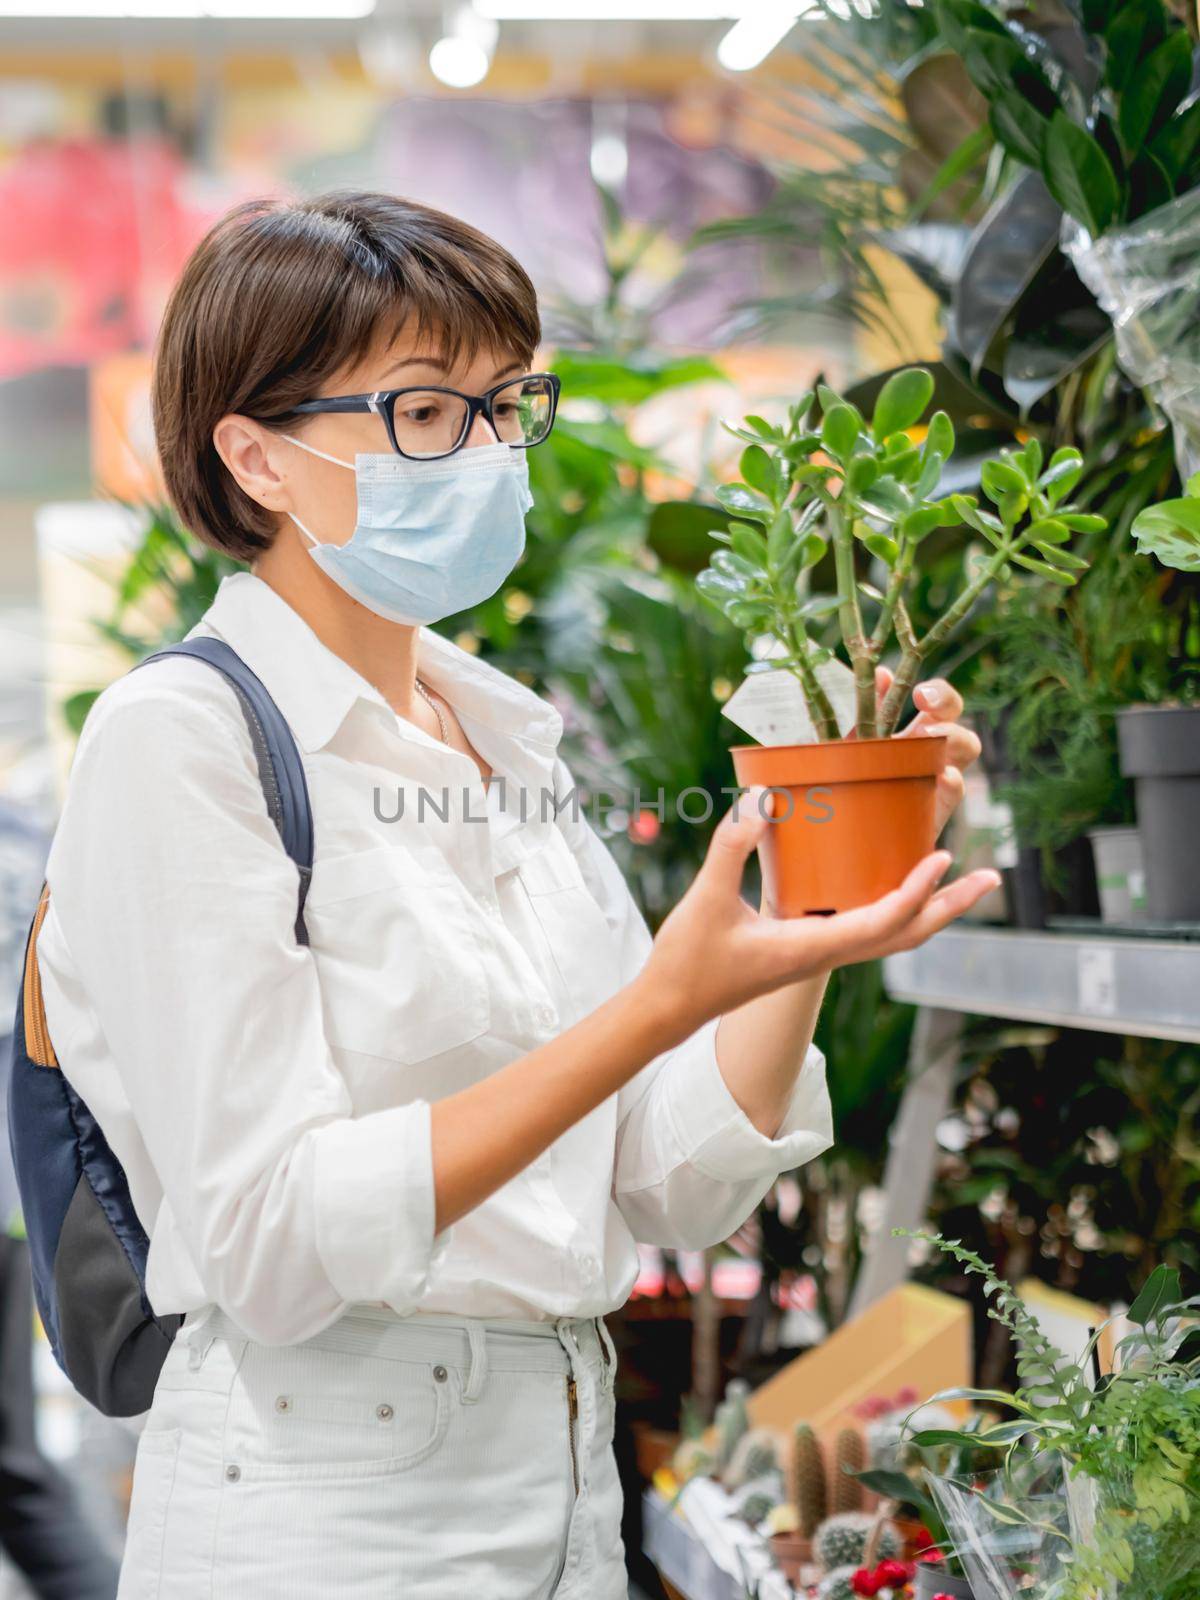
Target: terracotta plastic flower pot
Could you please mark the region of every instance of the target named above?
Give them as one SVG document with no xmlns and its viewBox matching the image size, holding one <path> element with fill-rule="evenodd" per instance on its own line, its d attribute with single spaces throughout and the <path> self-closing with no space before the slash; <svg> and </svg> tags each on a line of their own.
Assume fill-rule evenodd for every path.
<svg viewBox="0 0 1200 1600">
<path fill-rule="evenodd" d="M 766 903 L 773 915 L 787 917 L 842 912 L 870 902 L 897 888 L 913 867 L 936 847 L 936 780 L 946 764 L 948 736 L 939 734 L 904 738 L 856 739 L 782 746 L 734 746 L 731 752 L 739 786 L 763 785 L 776 792 L 774 814 L 759 846 Z"/>
</svg>

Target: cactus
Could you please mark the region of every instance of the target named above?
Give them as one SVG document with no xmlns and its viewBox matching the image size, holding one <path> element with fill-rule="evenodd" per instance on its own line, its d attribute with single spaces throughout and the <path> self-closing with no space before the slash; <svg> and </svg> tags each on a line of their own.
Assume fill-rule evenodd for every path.
<svg viewBox="0 0 1200 1600">
<path fill-rule="evenodd" d="M 818 1600 L 856 1600 L 853 1584 L 856 1568 L 851 1565 L 844 1565 L 826 1574 L 821 1580 L 817 1590 Z"/>
<path fill-rule="evenodd" d="M 856 1568 L 864 1564 L 868 1543 L 877 1520 L 873 1513 L 851 1512 L 831 1516 L 817 1529 L 813 1543 L 814 1558 L 822 1568 L 828 1571 L 844 1566 Z M 874 1561 L 899 1558 L 902 1549 L 901 1542 L 891 1522 L 883 1522 L 874 1553 Z"/>
<path fill-rule="evenodd" d="M 754 1528 L 762 1522 L 781 1501 L 783 1490 L 782 1480 L 778 1471 L 773 1471 L 742 1486 L 732 1497 L 734 1514 Z"/>
<path fill-rule="evenodd" d="M 715 1465 L 715 1456 L 698 1438 L 688 1438 L 683 1440 L 677 1448 L 672 1459 L 672 1470 L 677 1480 L 684 1483 L 697 1476 L 711 1475 Z"/>
<path fill-rule="evenodd" d="M 800 1533 L 810 1540 L 828 1513 L 826 1473 L 823 1453 L 819 1442 L 811 1426 L 803 1422 L 794 1429 L 789 1490 L 789 1500 L 797 1509 Z"/>
<path fill-rule="evenodd" d="M 743 1380 L 733 1379 L 727 1385 L 725 1397 L 716 1408 L 714 1423 L 718 1433 L 717 1462 L 718 1471 L 723 1471 L 728 1464 L 739 1441 L 749 1429 L 750 1425 L 746 1402 L 750 1386 Z"/>
<path fill-rule="evenodd" d="M 721 1476 L 721 1483 L 731 1491 L 780 1467 L 778 1436 L 768 1428 L 753 1428 L 742 1436 Z"/>
<path fill-rule="evenodd" d="M 863 1470 L 865 1450 L 862 1436 L 855 1428 L 844 1428 L 836 1438 L 832 1498 L 830 1508 L 832 1514 L 836 1515 L 861 1510 L 863 1502 L 863 1489 L 861 1483 L 849 1474 Z"/>
</svg>

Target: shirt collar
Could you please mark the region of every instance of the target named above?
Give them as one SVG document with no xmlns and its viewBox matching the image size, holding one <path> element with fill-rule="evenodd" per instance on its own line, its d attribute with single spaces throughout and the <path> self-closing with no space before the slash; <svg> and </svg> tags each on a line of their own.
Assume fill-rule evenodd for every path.
<svg viewBox="0 0 1200 1600">
<path fill-rule="evenodd" d="M 261 680 L 283 714 L 301 747 L 309 754 L 328 743 L 358 700 L 376 705 L 404 732 L 405 728 L 376 687 L 322 642 L 304 620 L 267 582 L 245 570 L 226 575 L 201 623 L 220 633 Z M 542 773 L 552 768 L 562 730 L 562 717 L 555 707 L 524 685 L 425 626 L 419 632 L 419 669 L 422 679 L 444 696 L 474 739 L 475 728 L 485 729 L 502 741 L 513 740 Z M 492 750 L 480 750 L 491 761 Z"/>
</svg>

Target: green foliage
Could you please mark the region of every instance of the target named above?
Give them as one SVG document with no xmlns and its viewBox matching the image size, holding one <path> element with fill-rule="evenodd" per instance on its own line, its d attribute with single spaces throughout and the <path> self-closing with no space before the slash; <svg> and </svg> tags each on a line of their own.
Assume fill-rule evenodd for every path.
<svg viewBox="0 0 1200 1600">
<path fill-rule="evenodd" d="M 1010 1463 L 1048 1450 L 1059 1457 L 1071 1481 L 1090 1480 L 1098 1512 L 1094 1528 L 1077 1523 L 1070 1550 L 1060 1554 L 1061 1572 L 1050 1591 L 1056 1600 L 1096 1600 L 1118 1581 L 1125 1597 L 1185 1596 L 1176 1581 L 1193 1569 L 1200 1540 L 1200 1353 L 1193 1330 L 1200 1297 L 1184 1298 L 1178 1273 L 1163 1265 L 1153 1273 L 1126 1315 L 1134 1330 L 1116 1344 L 1115 1370 L 1092 1385 L 1092 1362 L 1101 1337 L 1114 1318 L 1095 1331 L 1077 1361 L 1069 1359 L 1050 1342 L 1014 1290 L 980 1256 L 956 1240 L 893 1229 L 901 1236 L 925 1240 L 982 1278 L 990 1316 L 1009 1331 L 1015 1343 L 1020 1384 L 1013 1392 L 971 1389 L 945 1390 L 936 1400 L 963 1400 L 1016 1413 L 1013 1420 L 991 1423 L 970 1436 L 962 1430 L 918 1430 L 912 1435 L 916 1445 L 967 1444 L 991 1448 Z"/>
<path fill-rule="evenodd" d="M 1053 8 L 1054 51 L 1046 45 L 1047 22 L 979 0 L 934 0 L 939 30 L 962 60 L 977 90 L 988 103 L 990 124 L 999 142 L 1013 160 L 1040 173 L 1055 200 L 1095 237 L 1117 223 L 1127 223 L 1200 183 L 1200 128 L 1195 105 L 1188 102 L 1192 76 L 1192 38 L 1188 26 L 1166 0 L 1123 0 L 1110 6 L 1085 4 L 1080 11 Z"/>
<path fill-rule="evenodd" d="M 783 427 L 752 418 L 729 431 L 746 441 L 739 482 L 719 486 L 716 497 L 733 520 L 711 534 L 721 546 L 696 580 L 700 592 L 751 639 L 768 638 L 777 652 L 759 665 L 796 674 L 821 739 L 837 738 L 837 720 L 815 673 L 834 653 L 823 620 L 836 611 L 842 643 L 854 669 L 858 698 L 858 737 L 877 736 L 874 669 L 894 631 L 901 645 L 901 658 L 877 734 L 890 735 L 922 661 L 947 642 L 991 582 L 1016 564 L 1059 588 L 1072 588 L 1088 561 L 1064 546 L 1076 532 L 1096 533 L 1104 518 L 1079 512 L 1065 500 L 1082 473 L 1082 455 L 1069 447 L 1057 450 L 1045 464 L 1038 439 L 986 459 L 979 472 L 987 510 L 974 495 L 940 492 L 955 445 L 954 426 L 945 411 L 934 413 L 922 442 L 914 443 L 908 433 L 921 421 L 934 393 L 933 375 L 913 367 L 893 374 L 879 391 L 870 423 L 856 406 L 822 384 L 791 406 Z M 914 634 L 905 603 L 918 547 L 934 530 L 966 524 L 990 546 L 976 574 L 922 639 Z M 806 576 L 829 548 L 834 556 L 837 593 L 810 595 Z M 885 593 L 861 582 L 859 547 L 886 569 Z M 878 607 L 870 633 L 863 614 L 863 598 Z"/>
<path fill-rule="evenodd" d="M 131 664 L 165 645 L 182 639 L 209 609 L 223 576 L 243 568 L 241 563 L 193 539 L 181 526 L 172 509 L 164 504 L 143 508 L 146 522 L 142 538 L 118 581 L 109 616 L 92 619 L 97 632 L 127 654 Z M 99 692 L 98 688 L 76 692 L 64 701 L 62 709 L 66 724 L 77 735 Z M 154 611 L 165 612 L 163 628 L 147 632 L 131 621 L 130 613 L 152 598 Z"/>
<path fill-rule="evenodd" d="M 1016 837 L 1025 845 L 1042 847 L 1047 881 L 1054 878 L 1053 853 L 1094 825 L 1133 824 L 1133 794 L 1118 765 L 1115 712 L 1125 705 L 1194 694 L 1200 686 L 1200 667 L 1187 668 L 1188 647 L 1180 632 L 1187 610 L 1162 604 L 1171 581 L 1131 551 L 1106 552 L 1079 587 L 1059 599 L 1024 585 L 998 585 L 970 695 L 973 712 L 1003 719 L 1005 741 L 1015 777 L 993 785 L 993 796 L 1012 807 Z M 1200 628 L 1200 599 L 1196 600 L 1196 626 Z"/>
<path fill-rule="evenodd" d="M 1159 502 L 1141 511 L 1132 523 L 1132 535 L 1141 553 L 1153 555 L 1167 567 L 1188 572 L 1200 572 L 1200 473 L 1189 479 L 1184 497 Z"/>
</svg>

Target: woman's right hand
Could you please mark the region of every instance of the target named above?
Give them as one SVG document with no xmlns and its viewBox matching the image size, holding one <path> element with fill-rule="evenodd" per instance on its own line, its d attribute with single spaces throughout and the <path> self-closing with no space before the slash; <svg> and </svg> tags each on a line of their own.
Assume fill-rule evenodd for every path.
<svg viewBox="0 0 1200 1600">
<path fill-rule="evenodd" d="M 704 863 L 685 895 L 664 921 L 637 982 L 688 1031 L 757 997 L 789 984 L 917 946 L 966 911 L 1001 881 L 992 869 L 975 870 L 940 890 L 936 888 L 952 861 L 951 852 L 939 849 L 921 860 L 897 889 L 868 904 L 836 915 L 778 919 L 754 910 L 740 895 L 746 861 L 770 824 L 762 801 L 767 791 L 753 787 L 725 816 L 716 829 Z"/>
</svg>

